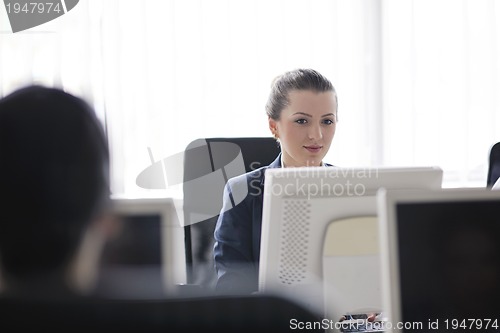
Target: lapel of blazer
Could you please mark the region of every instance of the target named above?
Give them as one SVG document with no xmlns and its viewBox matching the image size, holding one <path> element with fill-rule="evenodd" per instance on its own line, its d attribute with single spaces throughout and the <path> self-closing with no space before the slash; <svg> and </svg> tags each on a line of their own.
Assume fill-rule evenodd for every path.
<svg viewBox="0 0 500 333">
<path fill-rule="evenodd" d="M 266 170 L 272 168 L 281 168 L 281 153 L 279 153 L 279 154 L 275 160 L 270 164 L 266 167 Z M 262 189 L 264 185 L 265 175 L 265 170 L 262 175 L 262 178 L 260 184 L 260 185 Z"/>
</svg>

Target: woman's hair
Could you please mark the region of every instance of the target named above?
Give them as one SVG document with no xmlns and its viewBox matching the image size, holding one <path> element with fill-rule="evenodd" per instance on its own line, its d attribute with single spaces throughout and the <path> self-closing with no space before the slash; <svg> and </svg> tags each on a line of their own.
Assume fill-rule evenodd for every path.
<svg viewBox="0 0 500 333">
<path fill-rule="evenodd" d="M 289 104 L 289 92 L 293 90 L 308 90 L 316 92 L 327 92 L 331 91 L 334 93 L 336 102 L 338 106 L 337 96 L 334 88 L 331 82 L 324 76 L 318 72 L 312 69 L 295 69 L 297 70 L 288 71 L 274 79 L 272 85 L 270 94 L 266 106 L 266 114 L 272 119 L 279 120 L 283 109 Z"/>
</svg>

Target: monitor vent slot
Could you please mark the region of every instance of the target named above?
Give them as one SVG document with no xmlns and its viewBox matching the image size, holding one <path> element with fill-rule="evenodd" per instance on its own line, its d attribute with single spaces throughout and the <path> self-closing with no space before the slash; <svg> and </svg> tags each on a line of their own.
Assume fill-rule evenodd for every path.
<svg viewBox="0 0 500 333">
<path fill-rule="evenodd" d="M 280 254 L 279 280 L 282 284 L 289 285 L 297 284 L 302 282 L 306 279 L 307 269 L 307 257 L 310 235 L 310 219 L 311 205 L 308 200 L 284 200 L 282 215 L 284 221 L 280 239 Z"/>
</svg>

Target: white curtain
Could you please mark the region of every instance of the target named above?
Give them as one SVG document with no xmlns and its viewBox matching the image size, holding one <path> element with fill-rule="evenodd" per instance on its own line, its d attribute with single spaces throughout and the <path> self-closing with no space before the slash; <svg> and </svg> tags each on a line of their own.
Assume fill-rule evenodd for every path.
<svg viewBox="0 0 500 333">
<path fill-rule="evenodd" d="M 264 107 L 272 78 L 284 71 L 300 67 L 315 68 L 331 79 L 339 96 L 339 122 L 336 137 L 326 161 L 341 166 L 420 165 L 440 165 L 445 171 L 445 186 L 485 186 L 487 170 L 487 156 L 490 146 L 500 138 L 495 129 L 500 127 L 498 85 L 499 10 L 495 0 L 225 0 L 81 0 L 75 8 L 56 20 L 22 33 L 10 34 L 6 13 L 0 10 L 0 94 L 5 95 L 20 86 L 34 82 L 63 88 L 87 99 L 95 108 L 107 129 L 112 153 L 113 193 L 141 196 L 152 191 L 136 186 L 136 176 L 153 162 L 182 152 L 188 143 L 196 138 L 234 136 L 269 136 Z"/>
<path fill-rule="evenodd" d="M 489 148 L 500 139 L 500 60 L 499 56 L 500 38 L 500 4 L 494 0 L 431 0 L 405 1 L 394 0 L 384 2 L 382 15 L 383 65 L 383 138 L 383 160 L 385 164 L 437 164 L 445 170 L 445 186 L 486 186 Z"/>
</svg>

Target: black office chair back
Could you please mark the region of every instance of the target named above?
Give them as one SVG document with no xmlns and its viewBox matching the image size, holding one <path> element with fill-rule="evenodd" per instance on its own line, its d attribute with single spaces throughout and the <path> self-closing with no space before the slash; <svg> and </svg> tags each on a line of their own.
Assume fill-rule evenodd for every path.
<svg viewBox="0 0 500 333">
<path fill-rule="evenodd" d="M 218 216 L 222 207 L 223 190 L 228 179 L 270 164 L 280 153 L 279 145 L 273 137 L 243 137 L 241 138 L 213 138 L 199 139 L 192 142 L 186 148 L 184 158 L 184 204 L 185 246 L 188 284 L 195 284 L 207 288 L 214 288 L 216 280 L 216 276 L 213 259 L 214 231 Z"/>
<path fill-rule="evenodd" d="M 489 161 L 488 173 L 487 178 L 487 188 L 491 188 L 500 177 L 500 142 L 494 144 L 490 150 Z"/>
</svg>

